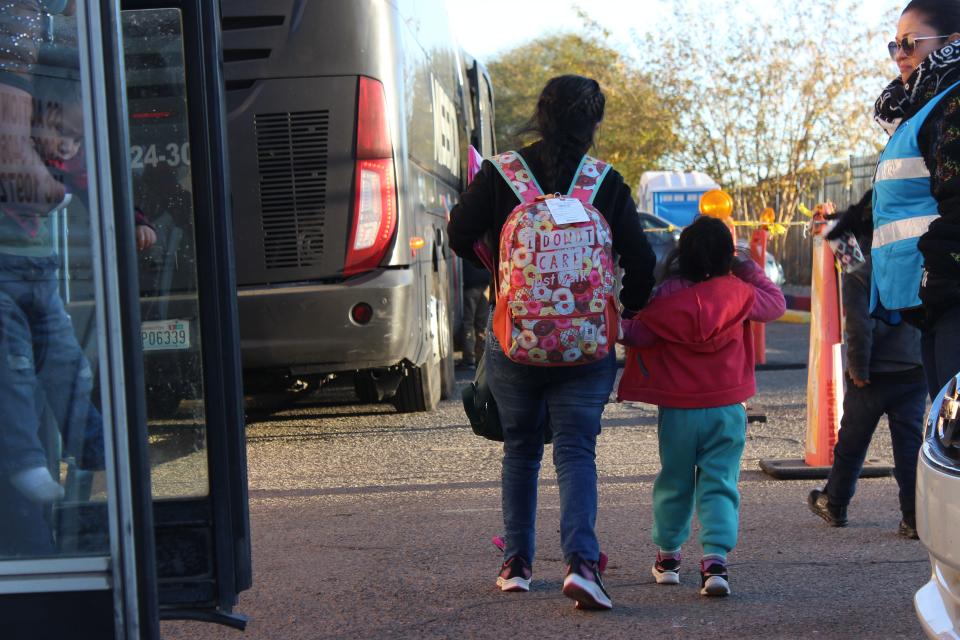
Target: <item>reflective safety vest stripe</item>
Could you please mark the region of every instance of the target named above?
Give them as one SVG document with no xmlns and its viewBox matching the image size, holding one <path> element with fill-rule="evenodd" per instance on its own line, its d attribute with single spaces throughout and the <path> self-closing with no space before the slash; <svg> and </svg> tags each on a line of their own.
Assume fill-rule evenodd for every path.
<svg viewBox="0 0 960 640">
<path fill-rule="evenodd" d="M 883 225 L 874 233 L 872 247 L 877 248 L 902 240 L 914 238 L 919 238 L 928 228 L 931 222 L 936 219 L 939 215 L 928 215 L 896 221 Z"/>
<path fill-rule="evenodd" d="M 881 162 L 878 166 L 875 181 L 879 182 L 884 180 L 918 178 L 927 178 L 931 175 L 922 157 L 914 157 L 912 158 L 903 158 L 886 160 Z"/>
<path fill-rule="evenodd" d="M 918 141 L 919 132 L 926 119 L 942 98 L 960 84 L 959 82 L 945 89 L 931 100 L 911 118 L 903 122 L 890 138 L 881 156 L 874 179 L 873 212 L 874 233 L 871 254 L 873 266 L 871 284 L 871 312 L 882 317 L 885 312 L 914 308 L 921 304 L 919 293 L 923 271 L 923 259 L 917 247 L 918 238 L 925 233 L 932 221 L 938 217 L 938 205 L 931 192 L 930 175 L 923 158 Z"/>
</svg>

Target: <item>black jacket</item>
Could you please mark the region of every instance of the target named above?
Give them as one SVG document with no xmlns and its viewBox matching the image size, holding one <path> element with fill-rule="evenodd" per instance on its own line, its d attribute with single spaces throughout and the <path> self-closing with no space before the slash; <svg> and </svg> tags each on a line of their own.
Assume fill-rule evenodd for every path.
<svg viewBox="0 0 960 640">
<path fill-rule="evenodd" d="M 845 317 L 845 342 L 847 346 L 847 371 L 862 381 L 872 379 L 877 374 L 900 373 L 921 368 L 920 331 L 906 322 L 893 326 L 871 317 L 869 312 L 871 263 L 868 255 L 866 263 L 853 271 L 844 274 L 842 292 Z"/>
<path fill-rule="evenodd" d="M 960 303 L 960 86 L 951 90 L 936 106 L 925 121 L 919 133 L 918 142 L 926 165 L 931 175 L 931 191 L 938 204 L 939 218 L 932 222 L 927 232 L 920 238 L 918 246 L 923 256 L 926 274 L 919 294 L 926 311 L 927 321 L 931 321 L 944 311 Z M 929 99 L 914 106 L 918 111 Z"/>
<path fill-rule="evenodd" d="M 471 261 L 465 260 L 463 264 L 463 283 L 464 289 L 485 289 L 491 284 L 491 273 L 482 267 L 474 265 Z"/>
<path fill-rule="evenodd" d="M 628 310 L 638 310 L 646 304 L 654 284 L 655 256 L 644 235 L 635 204 L 630 194 L 630 190 L 619 173 L 611 169 L 598 190 L 593 204 L 610 225 L 613 236 L 613 245 L 624 273 L 620 300 Z M 484 161 L 479 172 L 451 212 L 448 233 L 451 248 L 462 258 L 480 264 L 472 248 L 476 240 L 491 242 L 495 259 L 497 258 L 496 243 L 500 231 L 508 216 L 519 203 L 512 189 L 489 161 Z M 545 174 L 544 167 L 539 158 L 539 142 L 518 150 L 538 180 Z M 540 183 L 545 192 L 566 192 L 573 175 L 560 175 L 556 181 L 562 186 Z"/>
</svg>

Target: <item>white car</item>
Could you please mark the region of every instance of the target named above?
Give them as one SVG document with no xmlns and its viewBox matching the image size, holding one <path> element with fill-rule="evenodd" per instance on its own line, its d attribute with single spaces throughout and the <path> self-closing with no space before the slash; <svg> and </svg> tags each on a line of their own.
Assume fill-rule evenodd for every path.
<svg viewBox="0 0 960 640">
<path fill-rule="evenodd" d="M 638 214 L 648 242 L 653 250 L 657 261 L 657 276 L 659 277 L 666 261 L 672 251 L 676 248 L 682 228 L 657 215 L 641 211 Z M 766 253 L 765 274 L 777 287 L 782 287 L 785 282 L 784 270 L 782 266 L 768 249 Z M 737 242 L 737 250 L 749 255 L 750 246 L 748 241 L 741 240 Z"/>
<path fill-rule="evenodd" d="M 960 410 L 958 395 L 958 374 L 939 393 L 928 416 L 919 461 L 917 479 L 917 529 L 921 540 L 929 552 L 931 568 L 931 580 L 916 592 L 914 602 L 917 615 L 927 636 L 939 640 L 960 639 Z"/>
<path fill-rule="evenodd" d="M 777 287 L 782 287 L 785 283 L 785 274 L 782 266 L 775 258 L 769 249 L 766 253 L 766 261 L 764 267 L 765 274 Z M 749 241 L 743 239 L 739 239 L 736 244 L 738 250 L 748 255 L 750 254 L 750 246 Z"/>
</svg>

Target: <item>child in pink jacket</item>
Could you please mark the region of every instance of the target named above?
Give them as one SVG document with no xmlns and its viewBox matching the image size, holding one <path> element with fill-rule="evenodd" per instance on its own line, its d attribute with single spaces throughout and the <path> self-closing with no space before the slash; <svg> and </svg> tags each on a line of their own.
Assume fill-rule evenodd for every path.
<svg viewBox="0 0 960 640">
<path fill-rule="evenodd" d="M 755 394 L 754 347 L 749 321 L 770 322 L 785 313 L 785 297 L 751 259 L 735 259 L 732 235 L 722 220 L 702 216 L 684 230 L 667 269 L 673 272 L 659 287 L 647 307 L 623 323 L 623 343 L 628 346 L 626 365 L 618 391 L 618 398 L 659 405 L 658 433 L 661 468 L 653 488 L 654 517 L 653 538 L 659 549 L 652 572 L 659 585 L 679 583 L 680 549 L 689 536 L 694 505 L 701 525 L 700 538 L 704 553 L 700 566 L 702 595 L 719 596 L 730 594 L 726 557 L 737 541 L 739 497 L 737 485 L 745 440 L 746 416 L 743 402 Z"/>
</svg>

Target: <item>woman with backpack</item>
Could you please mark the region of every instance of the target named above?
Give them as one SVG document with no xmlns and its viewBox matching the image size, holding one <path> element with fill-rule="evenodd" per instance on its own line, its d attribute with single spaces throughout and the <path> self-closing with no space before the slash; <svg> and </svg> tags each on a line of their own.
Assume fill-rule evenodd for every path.
<svg viewBox="0 0 960 640">
<path fill-rule="evenodd" d="M 628 312 L 642 309 L 653 286 L 655 258 L 644 236 L 635 205 L 621 175 L 601 161 L 586 156 L 604 114 L 605 98 L 597 81 L 573 74 L 550 79 L 541 94 L 528 130 L 540 136 L 538 142 L 487 160 L 451 214 L 448 232 L 451 248 L 465 260 L 480 263 L 476 251 L 493 251 L 498 293 L 497 311 L 491 319 L 485 353 L 488 381 L 498 406 L 504 433 L 502 504 L 505 533 L 504 561 L 496 582 L 503 591 L 529 591 L 534 555 L 538 476 L 544 448 L 544 416 L 549 412 L 553 435 L 553 455 L 559 487 L 561 544 L 567 568 L 562 591 L 582 608 L 608 609 L 613 606 L 602 582 L 598 562 L 600 554 L 595 527 L 597 507 L 596 443 L 602 412 L 612 390 L 616 373 L 614 346 L 620 325 L 611 296 L 615 286 L 612 257 L 615 252 L 623 272 L 620 301 Z M 562 193 L 574 196 L 560 199 L 541 195 Z"/>
</svg>

